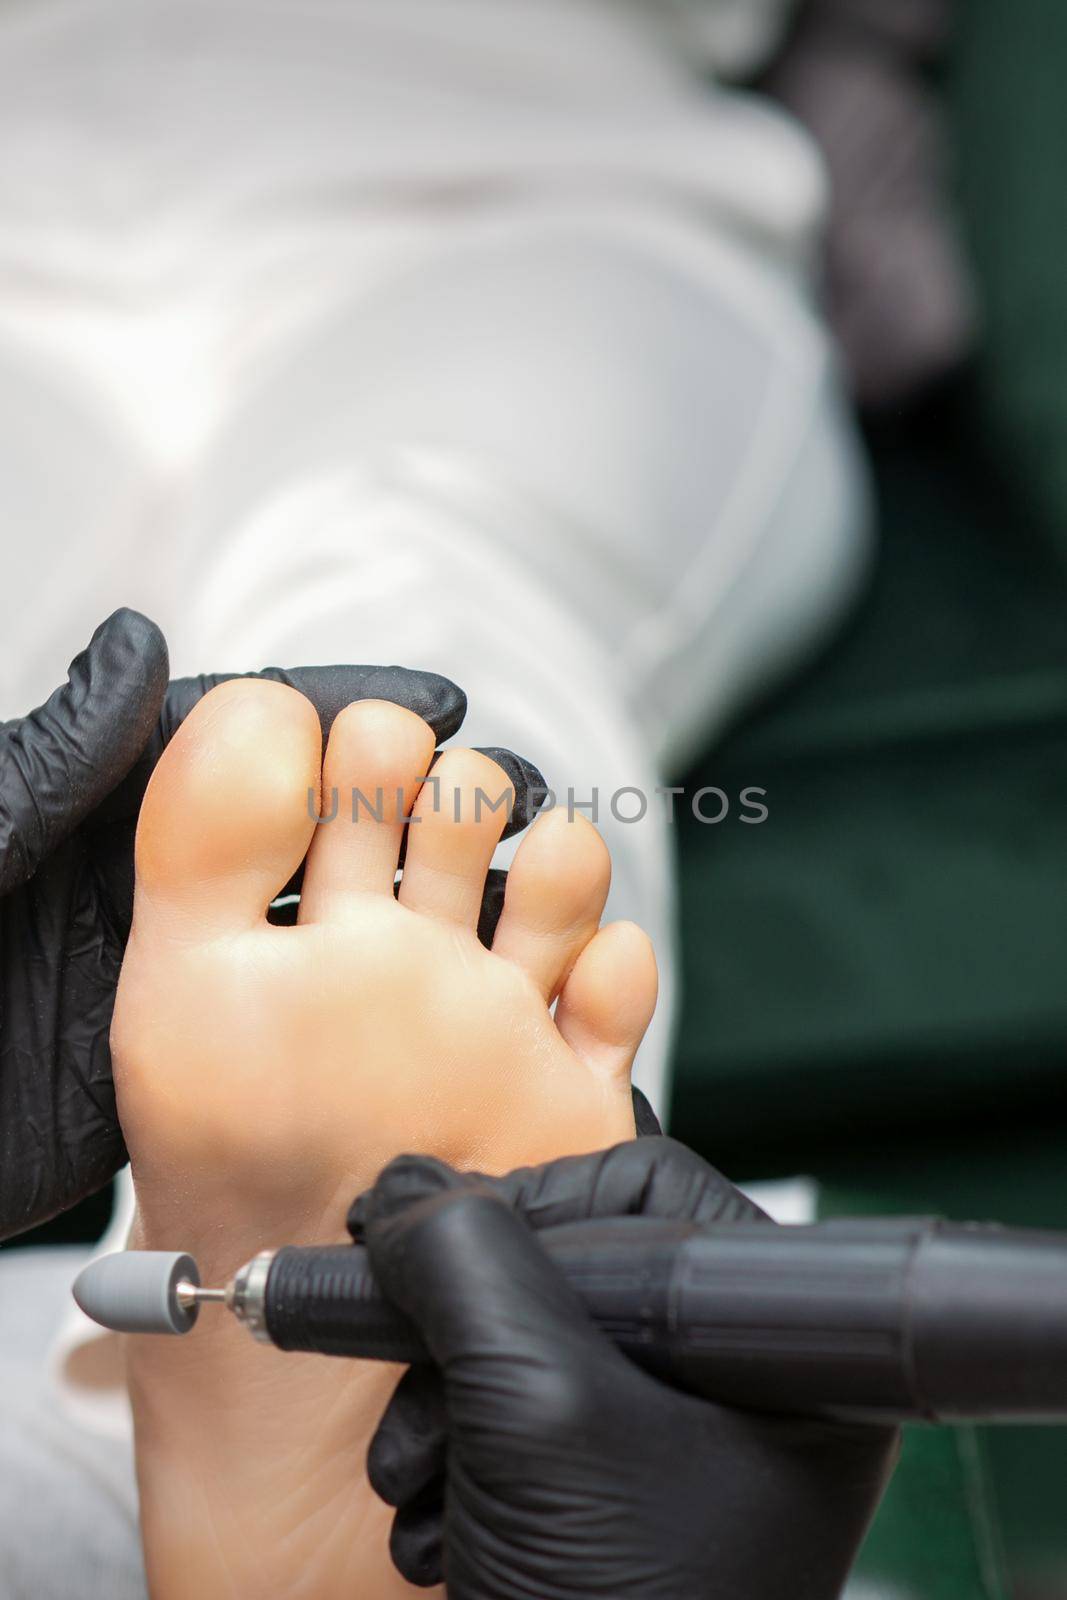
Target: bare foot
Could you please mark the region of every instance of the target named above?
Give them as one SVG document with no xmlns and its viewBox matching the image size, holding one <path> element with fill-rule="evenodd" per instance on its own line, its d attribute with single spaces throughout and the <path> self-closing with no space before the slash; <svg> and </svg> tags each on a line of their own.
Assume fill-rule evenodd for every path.
<svg viewBox="0 0 1067 1600">
<path fill-rule="evenodd" d="M 629 1068 L 655 1003 L 655 964 L 647 938 L 629 923 L 597 930 L 611 871 L 605 847 L 591 824 L 555 811 L 536 822 L 517 854 L 492 955 L 474 934 L 484 878 L 506 814 L 491 807 L 507 786 L 500 768 L 474 751 L 449 750 L 432 769 L 433 732 L 411 712 L 380 702 L 358 702 L 337 718 L 320 774 L 321 737 L 314 708 L 291 688 L 241 679 L 212 691 L 189 717 L 156 769 L 139 822 L 134 926 L 120 982 L 113 1032 L 116 1087 L 138 1193 L 138 1247 L 192 1250 L 207 1281 L 218 1281 L 259 1248 L 342 1239 L 345 1207 L 395 1153 L 415 1149 L 490 1171 L 604 1146 L 633 1135 Z M 373 1600 L 413 1594 L 387 1559 L 389 1516 L 364 1480 L 365 1449 L 396 1377 L 396 1369 L 259 1348 L 230 1319 L 205 1317 L 184 1340 L 130 1339 L 128 1357 L 150 1589 L 155 1596 Z M 310 848 L 299 924 L 270 926 L 265 911 Z M 317 826 L 307 801 L 319 797 L 320 778 L 336 820 Z M 398 901 L 392 891 L 407 814 L 408 853 Z"/>
</svg>

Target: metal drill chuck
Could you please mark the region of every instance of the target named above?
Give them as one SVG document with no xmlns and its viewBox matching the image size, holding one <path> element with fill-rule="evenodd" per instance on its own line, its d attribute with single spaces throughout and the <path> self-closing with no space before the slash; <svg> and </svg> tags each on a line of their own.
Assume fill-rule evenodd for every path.
<svg viewBox="0 0 1067 1600">
<path fill-rule="evenodd" d="M 236 1317 L 244 1324 L 255 1339 L 268 1344 L 272 1342 L 266 1319 L 266 1292 L 269 1273 L 277 1251 L 267 1250 L 259 1253 L 237 1271 L 225 1290 L 225 1302 Z"/>
</svg>

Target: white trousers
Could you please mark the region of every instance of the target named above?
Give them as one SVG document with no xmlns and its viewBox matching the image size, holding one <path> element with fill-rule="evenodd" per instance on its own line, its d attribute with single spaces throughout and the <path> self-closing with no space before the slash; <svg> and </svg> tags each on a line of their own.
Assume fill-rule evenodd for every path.
<svg viewBox="0 0 1067 1600">
<path fill-rule="evenodd" d="M 469 740 L 516 747 L 540 764 L 557 795 L 595 811 L 616 860 L 610 914 L 634 917 L 654 936 L 664 973 L 664 1004 L 639 1064 L 638 1079 L 663 1108 L 673 980 L 671 830 L 656 784 L 720 727 L 751 690 L 787 667 L 823 633 L 853 592 L 867 550 L 864 480 L 825 337 L 807 302 L 822 205 L 821 171 L 800 133 L 749 97 L 698 84 L 676 52 L 681 7 L 583 5 L 579 0 L 354 0 L 55 0 L 0 10 L 0 504 L 2 515 L 0 714 L 15 715 L 50 690 L 66 658 L 115 604 L 139 605 L 165 627 L 176 672 L 343 660 L 397 660 L 447 673 L 470 694 Z"/>
</svg>

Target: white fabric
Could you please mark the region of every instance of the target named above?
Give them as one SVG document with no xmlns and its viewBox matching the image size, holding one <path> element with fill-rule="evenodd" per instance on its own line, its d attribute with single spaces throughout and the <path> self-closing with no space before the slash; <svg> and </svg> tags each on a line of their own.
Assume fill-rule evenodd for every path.
<svg viewBox="0 0 1067 1600">
<path fill-rule="evenodd" d="M 806 269 L 822 212 L 822 173 L 805 140 L 784 120 L 745 96 L 697 88 L 672 53 L 669 17 L 561 0 L 396 0 L 391 4 L 59 0 L 0 12 L 0 499 L 5 515 L 0 713 L 15 714 L 52 687 L 59 663 L 116 603 L 137 604 L 165 626 L 176 672 L 334 659 L 395 659 L 448 672 L 468 690 L 474 711 L 465 737 L 524 749 L 562 792 L 654 787 L 658 770 L 692 750 L 760 680 L 805 646 L 852 590 L 863 549 L 863 490 L 822 334 L 806 309 Z M 610 914 L 634 916 L 657 940 L 665 997 L 637 1076 L 662 1106 L 672 984 L 669 832 L 658 805 L 641 824 L 619 824 L 600 811 L 617 866 Z"/>
<path fill-rule="evenodd" d="M 689 60 L 701 62 L 725 78 L 748 78 L 767 63 L 780 39 L 784 25 L 795 8 L 795 0 L 652 0 L 631 0 L 635 10 L 648 20 L 650 14 L 656 25 L 673 29 L 678 44 Z"/>
<path fill-rule="evenodd" d="M 622 786 L 648 790 L 826 630 L 855 588 L 867 550 L 864 476 L 837 394 L 832 355 L 807 302 L 824 205 L 822 169 L 799 131 L 752 97 L 699 83 L 682 58 L 699 33 L 700 63 L 740 70 L 770 47 L 784 4 L 598 4 L 567 0 L 8 0 L 0 14 L 0 713 L 15 716 L 51 690 L 63 663 L 116 604 L 138 605 L 165 627 L 175 673 L 335 660 L 395 660 L 448 673 L 469 692 L 471 742 L 512 745 L 537 761 L 559 793 L 597 789 L 616 868 L 609 914 L 633 916 L 655 937 L 665 997 L 637 1077 L 663 1108 L 673 979 L 670 829 L 660 806 L 634 826 L 612 819 L 607 798 Z M 99 1390 L 78 1397 L 78 1421 L 120 1436 L 126 1421 Z M 70 1398 L 85 1328 L 66 1332 L 51 1369 Z"/>
<path fill-rule="evenodd" d="M 84 1249 L 7 1249 L 0 1254 L 0 1591 L 6 1600 L 143 1600 L 146 1594 L 141 1556 L 131 1434 L 102 1430 L 87 1416 L 85 1395 L 72 1411 L 70 1392 L 60 1393 L 44 1354 L 69 1301 L 70 1282 L 87 1257 Z"/>
<path fill-rule="evenodd" d="M 57 1327 L 48 1349 L 46 1370 L 50 1385 L 61 1410 L 82 1430 L 127 1444 L 132 1438 L 132 1416 L 124 1378 L 118 1337 L 89 1320 L 69 1295 L 63 1301 Z M 113 1213 L 107 1230 L 92 1251 L 80 1254 L 71 1282 L 84 1261 L 126 1249 L 135 1213 L 134 1188 L 129 1168 L 125 1166 L 116 1179 Z"/>
</svg>

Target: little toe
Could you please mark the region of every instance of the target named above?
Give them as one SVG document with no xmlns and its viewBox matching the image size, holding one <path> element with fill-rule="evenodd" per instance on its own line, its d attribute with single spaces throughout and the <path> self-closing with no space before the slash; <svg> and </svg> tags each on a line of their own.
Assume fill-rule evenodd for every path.
<svg viewBox="0 0 1067 1600">
<path fill-rule="evenodd" d="M 485 755 L 470 749 L 449 749 L 440 756 L 419 795 L 411 817 L 399 899 L 407 908 L 473 930 L 477 928 L 487 872 L 514 802 L 514 790 L 502 769 Z"/>
<path fill-rule="evenodd" d="M 658 976 L 653 946 L 644 931 L 631 922 L 618 922 L 602 928 L 578 957 L 560 995 L 555 1014 L 558 1031 L 577 1054 L 605 1076 L 627 1081 L 639 1045 L 654 1014 L 658 988 Z"/>
<path fill-rule="evenodd" d="M 493 952 L 521 966 L 549 1001 L 556 996 L 579 955 L 597 932 L 610 885 L 611 861 L 607 847 L 595 827 L 582 815 L 557 808 L 540 817 L 520 846 L 508 875 L 504 905 L 493 943 Z"/>
<path fill-rule="evenodd" d="M 303 881 L 299 921 L 322 921 L 350 907 L 354 895 L 374 894 L 391 897 L 405 824 L 434 757 L 435 740 L 432 728 L 415 713 L 386 701 L 359 701 L 340 712 L 333 723 L 323 767 L 322 812 L 309 853 Z"/>
<path fill-rule="evenodd" d="M 269 681 L 236 678 L 213 689 L 193 709 L 160 758 L 145 794 L 138 825 L 136 849 L 136 916 L 159 916 L 205 931 L 236 930 L 263 920 L 270 901 L 292 875 L 308 848 L 318 804 L 321 754 L 320 722 L 312 704 L 294 689 Z"/>
</svg>

